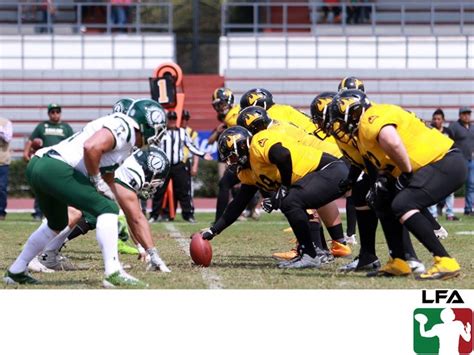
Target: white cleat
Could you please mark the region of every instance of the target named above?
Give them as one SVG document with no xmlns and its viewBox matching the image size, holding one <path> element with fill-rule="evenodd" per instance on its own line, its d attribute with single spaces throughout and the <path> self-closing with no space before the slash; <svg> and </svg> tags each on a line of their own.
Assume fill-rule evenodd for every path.
<svg viewBox="0 0 474 355">
<path fill-rule="evenodd" d="M 38 256 L 36 256 L 33 260 L 32 259 L 28 265 L 28 270 L 32 272 L 41 273 L 53 273 L 56 271 L 54 270 L 49 268 L 44 265 L 39 261 Z"/>
<path fill-rule="evenodd" d="M 445 228 L 441 226 L 441 228 L 437 230 L 434 230 L 434 232 L 438 239 L 442 240 L 447 238 L 448 236 L 448 232 Z"/>
<path fill-rule="evenodd" d="M 413 259 L 406 260 L 411 269 L 414 274 L 421 274 L 426 272 L 426 269 L 424 265 L 421 261 L 418 260 L 413 258 Z"/>
<path fill-rule="evenodd" d="M 354 234 L 353 234 L 349 236 L 347 235 L 345 236 L 345 240 L 347 244 L 357 245 L 358 244 L 356 239 L 356 235 Z"/>
</svg>

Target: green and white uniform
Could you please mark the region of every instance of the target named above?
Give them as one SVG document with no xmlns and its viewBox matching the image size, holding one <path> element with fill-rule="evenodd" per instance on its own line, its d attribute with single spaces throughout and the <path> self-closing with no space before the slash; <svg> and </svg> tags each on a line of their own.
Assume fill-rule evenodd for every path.
<svg viewBox="0 0 474 355">
<path fill-rule="evenodd" d="M 139 128 L 134 120 L 121 113 L 115 113 L 88 123 L 82 130 L 71 137 L 52 147 L 41 157 L 32 164 L 27 165 L 27 178 L 38 199 L 42 210 L 47 218 L 49 227 L 54 230 L 61 230 L 67 226 L 68 220 L 67 209 L 68 205 L 89 213 L 95 217 L 105 213 L 118 214 L 118 208 L 115 202 L 105 197 L 97 191 L 89 179 L 84 162 L 84 142 L 102 128 L 106 128 L 114 135 L 115 145 L 112 150 L 102 155 L 99 166 L 102 173 L 112 172 L 132 153 L 135 140 L 135 129 Z"/>
</svg>

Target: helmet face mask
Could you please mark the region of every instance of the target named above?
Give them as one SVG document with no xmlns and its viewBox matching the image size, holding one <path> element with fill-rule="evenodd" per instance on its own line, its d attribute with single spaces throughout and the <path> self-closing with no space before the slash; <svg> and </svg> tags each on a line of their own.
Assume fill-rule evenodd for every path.
<svg viewBox="0 0 474 355">
<path fill-rule="evenodd" d="M 330 113 L 330 122 L 327 126 L 328 128 L 335 137 L 342 142 L 347 141 L 356 135 L 360 119 L 363 115 L 368 107 L 370 107 L 370 102 L 362 91 L 356 90 L 346 90 L 335 96 L 329 109 Z"/>
<path fill-rule="evenodd" d="M 254 135 L 262 130 L 266 129 L 272 121 L 264 108 L 251 106 L 244 109 L 240 112 L 237 121 L 237 125 L 241 126 L 247 129 L 253 135 Z"/>
<path fill-rule="evenodd" d="M 315 97 L 311 103 L 310 108 L 312 121 L 318 126 L 316 133 L 320 139 L 326 139 L 329 134 L 326 128 L 329 114 L 329 107 L 333 99 L 337 94 L 336 92 L 323 92 Z M 321 131 L 325 136 L 319 135 Z"/>
<path fill-rule="evenodd" d="M 251 106 L 259 106 L 267 110 L 274 105 L 273 96 L 268 90 L 261 88 L 255 88 L 246 92 L 242 97 L 240 101 L 240 105 L 241 109 Z"/>
<path fill-rule="evenodd" d="M 134 100 L 126 114 L 138 123 L 140 130 L 143 136 L 143 141 L 149 144 L 158 143 L 162 136 L 166 131 L 167 120 L 166 113 L 159 103 L 151 99 L 140 99 L 135 101 Z"/>
<path fill-rule="evenodd" d="M 145 176 L 145 180 L 140 191 L 140 198 L 146 199 L 155 193 L 157 189 L 161 188 L 164 184 L 169 173 L 170 163 L 165 153 L 160 149 L 154 146 L 150 146 L 147 150 L 139 150 L 134 154 L 135 158 L 142 168 Z"/>
<path fill-rule="evenodd" d="M 215 111 L 220 115 L 226 115 L 230 110 L 233 106 L 234 100 L 234 96 L 231 90 L 227 88 L 219 88 L 214 91 L 212 98 L 212 105 Z"/>
<path fill-rule="evenodd" d="M 242 167 L 248 167 L 249 161 L 249 150 L 252 134 L 246 129 L 240 126 L 236 126 L 226 129 L 219 138 L 218 143 L 219 158 L 229 166 L 236 165 Z"/>
</svg>

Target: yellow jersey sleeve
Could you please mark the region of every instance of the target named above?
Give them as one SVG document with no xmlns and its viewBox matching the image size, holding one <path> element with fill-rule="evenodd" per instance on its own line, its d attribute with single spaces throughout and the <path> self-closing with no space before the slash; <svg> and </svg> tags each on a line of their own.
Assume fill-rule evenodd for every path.
<svg viewBox="0 0 474 355">
<path fill-rule="evenodd" d="M 289 122 L 303 129 L 308 133 L 312 133 L 316 131 L 317 127 L 312 121 L 310 117 L 306 116 L 305 114 L 298 110 L 288 105 L 283 105 L 275 104 L 267 110 L 269 116 L 273 119 L 284 122 Z"/>
<path fill-rule="evenodd" d="M 342 154 L 333 137 L 328 137 L 327 139 L 323 140 L 320 139 L 313 134 L 309 133 L 303 129 L 296 125 L 291 122 L 282 122 L 273 120 L 272 126 L 271 124 L 268 129 L 273 130 L 281 129 L 281 133 L 295 140 L 300 142 L 305 145 L 313 147 L 324 152 L 332 155 L 337 158 L 341 158 Z"/>
<path fill-rule="evenodd" d="M 373 105 L 365 112 L 360 121 L 359 130 L 360 149 L 363 156 L 368 159 L 380 170 L 384 170 L 397 177 L 401 174 L 400 170 L 381 148 L 377 139 L 381 129 L 387 125 L 391 125 L 395 126 L 408 154 L 414 172 L 425 166 L 442 159 L 452 146 L 454 142 L 449 138 L 437 130 L 428 127 L 415 115 L 396 105 L 380 104 Z"/>
<path fill-rule="evenodd" d="M 236 126 L 237 124 L 237 120 L 240 109 L 240 107 L 238 104 L 231 109 L 229 111 L 225 117 L 224 120 L 224 122 L 228 128 L 229 127 Z"/>
<path fill-rule="evenodd" d="M 252 139 L 250 150 L 250 166 L 256 177 L 257 181 L 257 185 L 267 191 L 275 191 L 281 184 L 281 178 L 277 166 L 271 163 L 269 156 L 270 148 L 275 144 L 279 143 L 290 151 L 292 162 L 292 184 L 317 168 L 321 159 L 322 151 L 310 146 L 305 145 L 298 141 L 290 137 L 280 130 L 266 129 L 256 134 Z"/>
</svg>

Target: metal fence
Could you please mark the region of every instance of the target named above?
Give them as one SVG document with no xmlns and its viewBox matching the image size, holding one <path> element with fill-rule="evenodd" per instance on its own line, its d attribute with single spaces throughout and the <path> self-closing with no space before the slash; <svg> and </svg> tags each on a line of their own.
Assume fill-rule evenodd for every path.
<svg viewBox="0 0 474 355">
<path fill-rule="evenodd" d="M 391 34 L 395 33 L 402 34 L 419 34 L 419 27 L 424 27 L 428 30 L 423 34 L 438 34 L 450 26 L 454 34 L 472 34 L 474 23 L 474 2 L 459 2 L 447 1 L 442 3 L 436 2 L 376 2 L 363 1 L 356 3 L 350 3 L 342 2 L 338 4 L 326 3 L 319 1 L 308 2 L 295 2 L 281 3 L 259 2 L 248 3 L 238 2 L 224 2 L 221 11 L 221 32 L 223 36 L 233 32 L 252 32 L 256 34 L 267 32 L 310 32 L 316 34 L 320 31 L 324 31 L 331 27 L 330 31 L 334 31 L 334 27 L 339 27 L 341 34 L 347 35 L 358 34 L 371 35 L 381 34 L 380 30 L 387 31 L 387 27 L 393 27 Z M 328 24 L 337 24 L 340 26 L 325 26 Z"/>
<path fill-rule="evenodd" d="M 0 32 L 10 34 L 46 33 L 51 34 L 59 31 L 63 34 L 68 33 L 100 32 L 109 34 L 115 32 L 135 33 L 152 32 L 171 33 L 173 26 L 173 5 L 170 1 L 140 2 L 129 4 L 113 4 L 109 2 L 92 2 L 58 3 L 52 7 L 43 6 L 39 2 L 26 0 L 15 2 L 0 2 Z"/>
</svg>

